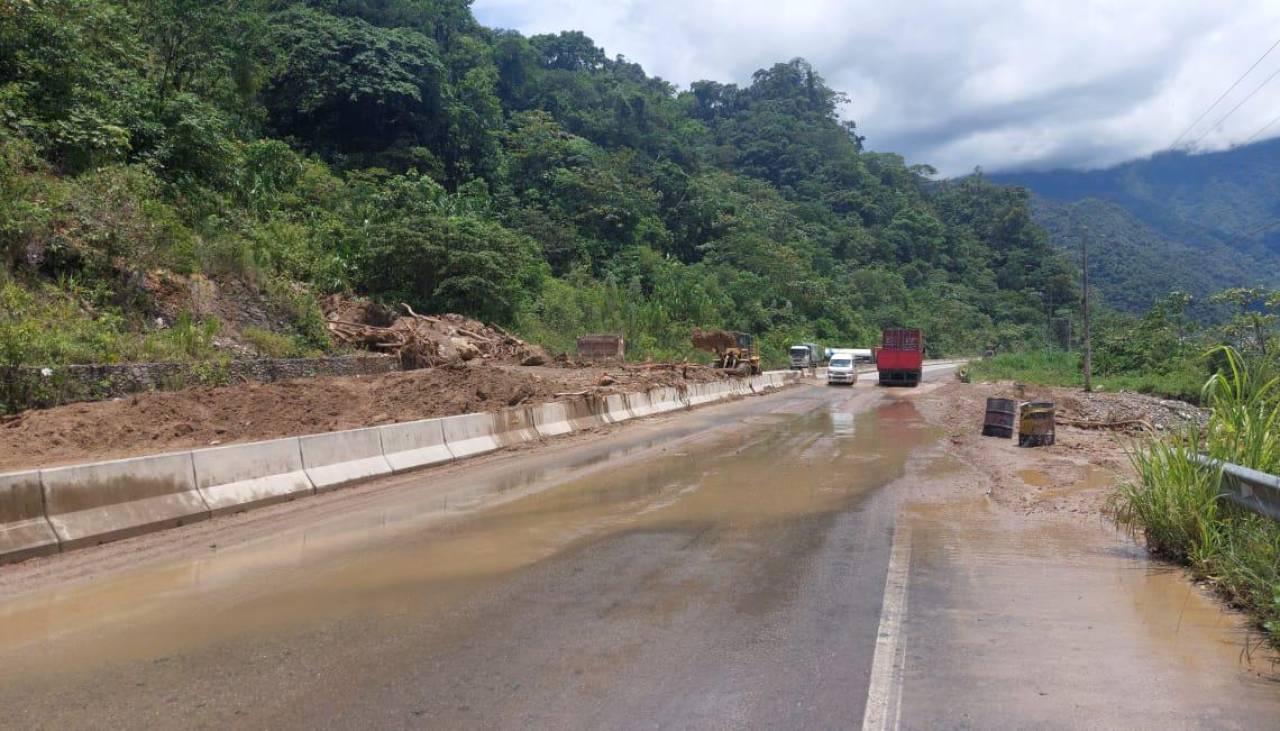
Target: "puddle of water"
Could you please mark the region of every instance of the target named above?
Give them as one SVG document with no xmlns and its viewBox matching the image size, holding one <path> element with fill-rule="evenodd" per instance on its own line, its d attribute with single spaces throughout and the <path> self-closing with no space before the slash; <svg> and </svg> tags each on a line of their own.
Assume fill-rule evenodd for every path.
<svg viewBox="0 0 1280 731">
<path fill-rule="evenodd" d="M 1023 469 L 1016 472 L 1019 478 L 1028 485 L 1039 488 L 1047 487 L 1053 483 L 1052 478 L 1046 473 L 1037 469 Z"/>
<path fill-rule="evenodd" d="M 142 566 L 98 579 L 0 600 L 0 673 L 55 674 L 59 668 L 84 668 L 158 657 L 264 633 L 297 631 L 352 616 L 423 618 L 481 586 L 558 553 L 631 529 L 683 531 L 710 526 L 722 531 L 743 531 L 764 523 L 853 508 L 875 489 L 899 477 L 914 447 L 932 440 L 910 403 L 893 402 L 878 411 L 852 415 L 837 404 L 810 408 L 776 421 L 603 468 L 600 463 L 653 447 L 663 440 L 658 434 L 618 450 L 598 450 L 528 466 L 516 463 L 440 479 L 424 473 L 420 491 L 400 492 L 346 515 L 197 558 Z"/>
<path fill-rule="evenodd" d="M 1050 501 L 1082 493 L 1108 493 L 1115 484 L 1118 478 L 1112 471 L 1093 465 L 1087 465 L 1084 476 L 1068 483 L 1040 469 L 1027 469 L 1019 470 L 1015 473 L 1023 482 L 1037 490 L 1032 499 L 1038 502 Z"/>
<path fill-rule="evenodd" d="M 1173 678 L 1190 689 L 1237 683 L 1246 640 L 1241 619 L 1190 583 L 1181 571 L 1149 560 L 1144 550 L 1097 518 L 1078 523 L 1011 515 L 982 502 L 952 501 L 910 504 L 906 514 L 913 545 L 913 578 L 939 593 L 912 618 L 941 645 L 930 649 L 940 657 L 952 657 L 953 668 L 933 667 L 936 682 L 965 683 L 970 675 L 995 683 L 992 673 L 1008 678 L 1006 692 L 1014 697 L 1023 691 L 1015 686 L 1057 676 L 1063 667 L 1094 667 L 1093 675 L 1073 676 L 1073 682 L 1091 689 L 1076 692 L 1123 695 L 1144 692 L 1144 678 Z M 1105 469 L 1096 469 L 1063 490 L 1106 489 L 1116 477 Z M 954 648 L 982 648 L 981 652 L 954 654 Z M 1094 683 L 1112 690 L 1092 690 Z"/>
</svg>

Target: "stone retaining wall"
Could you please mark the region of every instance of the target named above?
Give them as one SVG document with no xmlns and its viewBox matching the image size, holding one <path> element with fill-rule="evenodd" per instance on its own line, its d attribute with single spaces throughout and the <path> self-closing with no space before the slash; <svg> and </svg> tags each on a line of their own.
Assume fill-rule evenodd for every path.
<svg viewBox="0 0 1280 731">
<path fill-rule="evenodd" d="M 175 390 L 195 386 L 210 386 L 244 382 L 272 382 L 291 379 L 330 376 L 376 375 L 402 370 L 398 359 L 378 356 L 353 356 L 349 357 L 233 360 L 223 363 L 142 363 L 60 366 L 47 368 L 25 367 L 0 371 L 0 401 L 11 410 L 26 408 L 43 408 L 71 402 L 104 400 L 144 391 Z"/>
</svg>

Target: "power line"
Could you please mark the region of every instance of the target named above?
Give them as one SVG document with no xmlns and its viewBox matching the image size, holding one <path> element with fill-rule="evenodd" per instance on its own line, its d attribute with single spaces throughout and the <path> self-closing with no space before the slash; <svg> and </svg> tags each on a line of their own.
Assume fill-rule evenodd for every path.
<svg viewBox="0 0 1280 731">
<path fill-rule="evenodd" d="M 1189 133 L 1220 103 L 1270 54 L 1280 45 L 1280 40 L 1278 40 L 1260 57 L 1229 87 L 1207 108 L 1201 113 L 1199 117 L 1170 144 L 1169 149 L 1171 150 Z"/>
<path fill-rule="evenodd" d="M 1277 69 L 1260 84 L 1217 122 L 1197 138 L 1191 143 L 1193 147 L 1219 127 L 1242 106 L 1264 87 L 1273 79 L 1280 74 L 1280 69 Z"/>
<path fill-rule="evenodd" d="M 1247 145 L 1265 132 L 1278 122 L 1280 122 L 1280 116 L 1277 116 L 1268 122 L 1242 143 L 1243 145 Z"/>
<path fill-rule="evenodd" d="M 1268 222 L 1247 231 L 1243 235 L 1246 237 L 1252 237 L 1263 232 L 1280 226 L 1280 218 L 1274 218 Z"/>
</svg>

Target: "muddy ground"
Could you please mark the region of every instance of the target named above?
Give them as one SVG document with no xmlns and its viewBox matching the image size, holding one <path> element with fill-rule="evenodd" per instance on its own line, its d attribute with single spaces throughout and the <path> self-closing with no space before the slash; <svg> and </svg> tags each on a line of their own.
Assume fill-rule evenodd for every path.
<svg viewBox="0 0 1280 731">
<path fill-rule="evenodd" d="M 976 477 L 964 491 L 987 497 L 994 503 L 1024 514 L 1056 514 L 1101 515 L 1117 481 L 1131 478 L 1128 450 L 1152 433 L 1178 430 L 1204 423 L 1204 411 L 1188 404 L 1129 393 L 1085 393 L 1076 389 L 1030 386 L 1020 387 L 1010 383 L 976 384 L 948 383 L 916 404 L 927 420 L 947 430 L 947 457 L 969 466 Z M 981 432 L 988 397 L 1053 401 L 1057 408 L 1056 444 L 1047 447 L 1019 448 L 1016 440 L 984 437 Z M 1125 425 L 1107 429 L 1103 424 Z"/>
<path fill-rule="evenodd" d="M 706 368 L 646 369 L 634 367 L 523 367 L 476 363 L 372 376 L 303 379 L 266 384 L 247 383 L 215 388 L 196 388 L 173 392 L 151 392 L 105 402 L 72 404 L 51 409 L 30 411 L 0 424 L 0 472 L 59 465 L 331 431 L 483 411 L 556 400 L 557 395 L 590 391 L 605 393 L 717 380 L 721 374 Z"/>
</svg>

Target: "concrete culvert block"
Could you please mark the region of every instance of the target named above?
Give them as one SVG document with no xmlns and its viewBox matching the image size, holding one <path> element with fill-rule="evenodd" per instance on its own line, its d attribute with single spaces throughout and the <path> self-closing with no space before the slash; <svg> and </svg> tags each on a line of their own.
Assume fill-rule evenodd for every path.
<svg viewBox="0 0 1280 731">
<path fill-rule="evenodd" d="M 39 471 L 28 471 L 16 473 L 0 474 L 0 563 L 19 561 L 38 556 L 56 553 L 60 550 L 57 536 L 46 518 Z"/>
<path fill-rule="evenodd" d="M 343 485 L 391 473 L 392 468 L 384 456 L 379 428 L 360 429 L 299 437 L 305 470 L 318 492 L 334 489 Z"/>
<path fill-rule="evenodd" d="M 253 507 L 289 500 L 314 493 L 314 486 L 305 471 L 298 437 L 196 450 L 192 453 L 198 489 L 213 515 L 237 512 Z"/>
<path fill-rule="evenodd" d="M 384 454 L 393 471 L 398 472 L 452 460 L 454 456 L 446 443 L 442 419 L 432 419 L 389 425 L 381 427 Z"/>
<path fill-rule="evenodd" d="M 444 418 L 440 420 L 448 449 L 457 459 L 494 450 L 500 447 L 495 437 L 495 426 L 494 415 L 489 413 L 476 413 Z"/>
<path fill-rule="evenodd" d="M 211 514 L 196 486 L 191 453 L 180 453 L 80 465 L 41 470 L 46 515 L 64 550 L 105 542 L 208 519 Z"/>
</svg>

